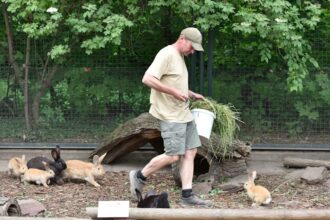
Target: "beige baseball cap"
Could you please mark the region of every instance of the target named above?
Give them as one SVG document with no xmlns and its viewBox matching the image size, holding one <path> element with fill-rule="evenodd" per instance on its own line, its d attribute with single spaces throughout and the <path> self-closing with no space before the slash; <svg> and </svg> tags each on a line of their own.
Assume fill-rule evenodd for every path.
<svg viewBox="0 0 330 220">
<path fill-rule="evenodd" d="M 193 48 L 197 51 L 204 51 L 203 47 L 202 46 L 202 35 L 200 31 L 196 28 L 192 27 L 187 27 L 189 28 L 186 28 L 181 31 L 181 35 L 183 35 L 190 41 L 191 41 Z"/>
</svg>

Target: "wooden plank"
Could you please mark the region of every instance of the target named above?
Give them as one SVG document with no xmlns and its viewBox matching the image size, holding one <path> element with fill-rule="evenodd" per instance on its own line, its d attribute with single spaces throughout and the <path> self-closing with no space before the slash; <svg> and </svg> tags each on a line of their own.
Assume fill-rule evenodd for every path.
<svg viewBox="0 0 330 220">
<path fill-rule="evenodd" d="M 189 209 L 171 209 L 163 209 L 141 208 L 129 208 L 129 219 L 151 219 L 158 220 L 156 219 L 177 220 L 237 220 L 330 220 L 330 210 L 324 209 L 304 209 L 300 210 L 278 209 Z M 97 216 L 97 207 L 87 207 L 86 211 L 89 216 L 94 219 L 98 219 Z M 104 220 L 112 218 L 101 218 Z"/>
<path fill-rule="evenodd" d="M 328 168 L 326 169 L 330 169 L 330 161 L 320 160 L 315 160 L 309 159 L 299 158 L 285 157 L 283 163 L 285 167 L 300 168 L 304 168 L 308 166 L 313 167 L 323 167 L 321 166 Z"/>
<path fill-rule="evenodd" d="M 10 216 L 12 217 L 8 216 L 0 216 L 0 220 L 92 220 L 89 218 L 82 218 L 66 217 L 57 218 L 35 217 L 24 217 Z"/>
</svg>

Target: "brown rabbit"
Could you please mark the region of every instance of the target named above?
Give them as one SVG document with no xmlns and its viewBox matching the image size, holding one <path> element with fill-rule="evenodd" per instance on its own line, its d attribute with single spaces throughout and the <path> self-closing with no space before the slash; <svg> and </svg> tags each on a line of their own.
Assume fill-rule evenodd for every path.
<svg viewBox="0 0 330 220">
<path fill-rule="evenodd" d="M 9 160 L 8 167 L 8 174 L 15 177 L 21 177 L 27 170 L 28 169 L 26 164 L 25 155 L 22 155 L 22 158 L 16 157 L 14 157 Z"/>
<path fill-rule="evenodd" d="M 266 205 L 270 203 L 272 199 L 271 196 L 270 192 L 264 187 L 259 185 L 255 185 L 254 181 L 256 177 L 256 171 L 253 171 L 252 173 L 248 175 L 248 181 L 244 184 L 244 188 L 245 188 L 249 197 L 253 202 L 252 206 L 259 205 Z"/>
<path fill-rule="evenodd" d="M 39 185 L 41 185 L 41 184 L 46 187 L 50 187 L 48 186 L 48 182 L 50 182 L 50 178 L 53 178 L 55 175 L 54 171 L 52 170 L 46 162 L 42 162 L 44 165 L 46 169 L 47 170 L 42 170 L 34 168 L 31 168 L 27 170 L 24 174 L 21 179 L 22 182 L 34 182 Z"/>
<path fill-rule="evenodd" d="M 96 182 L 94 178 L 97 177 L 102 177 L 105 173 L 104 168 L 101 163 L 104 158 L 107 154 L 103 154 L 100 158 L 97 154 L 93 158 L 93 163 L 86 162 L 79 160 L 70 160 L 66 161 L 67 167 L 62 173 L 64 179 L 77 179 L 84 180 L 90 183 L 94 186 L 96 187 L 100 187 L 100 185 Z"/>
</svg>

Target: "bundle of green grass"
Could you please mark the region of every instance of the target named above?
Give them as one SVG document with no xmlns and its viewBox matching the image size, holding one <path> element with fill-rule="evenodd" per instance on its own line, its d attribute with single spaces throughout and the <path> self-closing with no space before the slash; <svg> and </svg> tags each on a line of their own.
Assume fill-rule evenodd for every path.
<svg viewBox="0 0 330 220">
<path fill-rule="evenodd" d="M 215 119 L 213 125 L 212 131 L 217 134 L 218 134 L 220 138 L 220 142 L 218 146 L 211 145 L 211 149 L 210 149 L 215 156 L 220 155 L 225 156 L 232 146 L 233 142 L 235 138 L 236 132 L 239 128 L 238 122 L 241 122 L 239 117 L 239 113 L 235 109 L 233 105 L 227 104 L 228 105 L 217 103 L 214 99 L 209 98 L 202 100 L 196 100 L 191 102 L 190 109 L 198 109 L 196 108 L 208 110 L 215 114 Z"/>
</svg>

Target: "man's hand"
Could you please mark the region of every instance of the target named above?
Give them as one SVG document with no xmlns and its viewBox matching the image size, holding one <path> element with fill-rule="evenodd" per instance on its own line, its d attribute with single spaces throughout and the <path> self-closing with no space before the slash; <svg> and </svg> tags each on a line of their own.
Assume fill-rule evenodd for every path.
<svg viewBox="0 0 330 220">
<path fill-rule="evenodd" d="M 205 97 L 203 95 L 193 92 L 189 90 L 189 97 L 193 99 L 203 99 L 204 101 Z"/>
<path fill-rule="evenodd" d="M 174 90 L 174 92 L 173 96 L 177 99 L 181 101 L 185 102 L 190 99 L 189 98 L 186 94 L 183 93 L 179 90 Z"/>
</svg>

